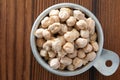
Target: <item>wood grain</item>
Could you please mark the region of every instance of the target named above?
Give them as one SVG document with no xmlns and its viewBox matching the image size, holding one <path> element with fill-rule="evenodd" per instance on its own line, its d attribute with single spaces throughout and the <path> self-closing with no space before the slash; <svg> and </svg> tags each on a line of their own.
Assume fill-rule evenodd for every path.
<svg viewBox="0 0 120 80">
<path fill-rule="evenodd" d="M 120 71 L 120 66 L 116 73 L 109 77 L 106 77 L 97 72 L 94 68 L 92 68 L 84 73 L 73 77 L 63 77 L 55 75 L 49 72 L 40 66 L 33 56 L 31 51 L 30 44 L 30 33 L 32 26 L 32 25 L 37 17 L 42 11 L 48 7 L 58 3 L 66 2 L 70 2 L 74 3 L 79 4 L 87 8 L 94 13 L 99 20 L 101 22 L 105 37 L 104 48 L 112 50 L 116 52 L 120 55 L 120 50 L 119 46 L 120 42 L 120 35 L 119 37 L 120 31 L 120 21 L 120 7 L 119 5 L 120 1 L 118 0 L 112 1 L 114 0 L 0 0 L 0 80 L 104 80 L 111 80 L 116 79 L 114 80 L 119 80 L 120 76 L 119 77 Z"/>
<path fill-rule="evenodd" d="M 30 80 L 31 66 L 31 57 L 30 42 L 29 40 L 30 32 L 32 24 L 32 1 L 20 0 L 0 0 L 0 33 L 0 80 Z"/>
<path fill-rule="evenodd" d="M 120 56 L 120 46 L 119 48 L 120 42 L 120 35 L 119 37 L 120 31 L 120 21 L 119 23 L 120 19 L 120 7 L 119 5 L 120 1 L 118 0 L 112 1 L 114 0 L 97 0 L 97 6 L 96 11 L 97 9 L 96 13 L 97 11 L 96 15 L 100 21 L 101 22 L 104 33 L 105 40 L 104 41 L 104 48 L 114 51 Z M 112 76 L 106 77 L 102 75 L 96 71 L 95 74 L 96 72 L 96 76 L 97 80 L 115 80 L 113 79 L 118 80 L 120 80 L 120 66 L 117 71 L 118 72 L 115 72 Z"/>
</svg>

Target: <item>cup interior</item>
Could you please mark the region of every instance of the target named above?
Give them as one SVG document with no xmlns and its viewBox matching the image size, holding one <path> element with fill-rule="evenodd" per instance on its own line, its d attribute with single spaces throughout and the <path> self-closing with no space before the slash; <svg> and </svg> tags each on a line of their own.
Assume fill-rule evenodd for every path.
<svg viewBox="0 0 120 80">
<path fill-rule="evenodd" d="M 80 74 L 86 71 L 93 66 L 94 62 L 97 60 L 101 53 L 103 46 L 103 33 L 102 28 L 100 23 L 93 13 L 92 14 L 89 10 L 82 6 L 77 4 L 69 3 L 58 3 L 60 4 L 56 4 L 44 10 L 37 18 L 34 23 L 32 27 L 30 39 L 31 48 L 34 56 L 36 60 L 37 60 L 39 64 L 47 70 L 55 74 L 62 76 L 72 76 Z M 50 67 L 42 58 L 39 54 L 39 53 L 36 46 L 34 33 L 35 31 L 38 27 L 42 19 L 47 15 L 48 15 L 49 12 L 54 9 L 58 9 L 62 7 L 68 7 L 73 9 L 77 9 L 80 10 L 88 16 L 90 17 L 95 21 L 96 29 L 98 37 L 99 51 L 98 50 L 97 55 L 94 61 L 90 62 L 86 65 L 81 68 L 74 71 L 65 71 L 55 70 Z"/>
</svg>

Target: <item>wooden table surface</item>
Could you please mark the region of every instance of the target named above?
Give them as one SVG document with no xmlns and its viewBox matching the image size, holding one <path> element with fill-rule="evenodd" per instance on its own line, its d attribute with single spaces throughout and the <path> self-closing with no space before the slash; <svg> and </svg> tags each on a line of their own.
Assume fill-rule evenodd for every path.
<svg viewBox="0 0 120 80">
<path fill-rule="evenodd" d="M 0 0 L 0 80 L 120 80 L 120 66 L 118 69 L 112 76 L 106 77 L 100 74 L 96 69 L 92 68 L 84 73 L 73 77 L 63 77 L 55 75 L 42 68 L 35 59 L 31 51 L 30 44 L 30 33 L 32 26 L 32 25 L 36 18 L 43 10 L 52 5 L 57 3 L 64 2 L 70 2 L 79 4 L 87 8 L 94 13 L 99 20 L 101 22 L 104 33 L 105 40 L 104 43 L 104 48 L 112 50 L 118 53 L 119 57 L 120 55 L 120 0 Z"/>
</svg>

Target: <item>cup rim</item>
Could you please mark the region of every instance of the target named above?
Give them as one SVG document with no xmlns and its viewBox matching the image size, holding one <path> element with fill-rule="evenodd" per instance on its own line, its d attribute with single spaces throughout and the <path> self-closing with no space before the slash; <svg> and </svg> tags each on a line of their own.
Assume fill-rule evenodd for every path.
<svg viewBox="0 0 120 80">
<path fill-rule="evenodd" d="M 93 13 L 84 7 L 80 5 L 72 3 L 58 3 L 60 4 L 56 4 L 49 7 L 42 12 L 36 19 L 32 27 L 31 33 L 30 36 L 30 43 L 33 54 L 38 63 L 44 68 L 52 73 L 62 76 L 72 76 L 80 74 L 86 71 L 92 67 L 94 63 L 99 57 L 102 51 L 104 41 L 103 40 L 104 36 L 103 38 L 103 33 L 102 28 L 100 23 Z M 74 71 L 65 71 L 55 70 L 50 67 L 41 57 L 42 56 L 40 56 L 35 43 L 35 38 L 34 33 L 35 31 L 38 27 L 40 22 L 50 11 L 51 10 L 60 8 L 62 7 L 69 7 L 71 8 L 80 10 L 90 17 L 95 21 L 96 28 L 98 36 L 99 52 L 98 50 L 97 55 L 96 57 L 93 61 L 88 63 L 88 64 L 81 68 Z"/>
</svg>

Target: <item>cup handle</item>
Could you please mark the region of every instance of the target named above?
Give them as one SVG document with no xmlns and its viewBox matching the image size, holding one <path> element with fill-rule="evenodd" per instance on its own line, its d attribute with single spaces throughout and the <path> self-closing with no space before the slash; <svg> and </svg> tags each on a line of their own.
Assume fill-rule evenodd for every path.
<svg viewBox="0 0 120 80">
<path fill-rule="evenodd" d="M 113 74 L 113 72 L 114 74 L 117 69 L 119 65 L 120 61 L 119 57 L 116 53 L 109 50 L 103 49 L 101 55 L 100 56 L 94 64 L 93 66 L 102 74 L 106 76 L 109 76 Z M 109 61 L 109 59 L 112 63 L 112 65 L 108 67 L 107 65 L 106 67 L 106 61 Z"/>
</svg>

